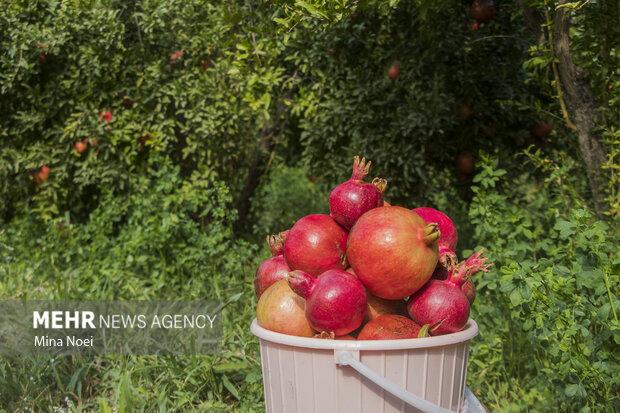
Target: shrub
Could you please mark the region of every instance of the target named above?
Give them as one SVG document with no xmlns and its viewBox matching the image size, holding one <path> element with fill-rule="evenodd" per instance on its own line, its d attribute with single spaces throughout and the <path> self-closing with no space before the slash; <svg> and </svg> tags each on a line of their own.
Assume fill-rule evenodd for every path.
<svg viewBox="0 0 620 413">
<path fill-rule="evenodd" d="M 478 276 L 477 284 L 480 294 L 474 305 L 473 316 L 481 326 L 481 339 L 472 349 L 472 379 L 482 397 L 499 408 L 509 406 L 506 400 L 493 400 L 494 395 L 509 392 L 512 405 L 517 410 L 529 408 L 550 411 L 612 411 L 620 408 L 620 363 L 615 355 L 620 344 L 619 299 L 619 277 L 620 259 L 617 236 L 607 223 L 596 219 L 584 208 L 572 181 L 580 174 L 577 165 L 558 153 L 556 158 L 543 158 L 540 153 L 529 152 L 529 166 L 544 166 L 546 179 L 538 185 L 531 173 L 510 174 L 499 166 L 497 157 L 482 155 L 481 172 L 475 178 L 474 198 L 470 210 L 476 243 L 487 248 L 496 265 L 492 272 Z"/>
</svg>

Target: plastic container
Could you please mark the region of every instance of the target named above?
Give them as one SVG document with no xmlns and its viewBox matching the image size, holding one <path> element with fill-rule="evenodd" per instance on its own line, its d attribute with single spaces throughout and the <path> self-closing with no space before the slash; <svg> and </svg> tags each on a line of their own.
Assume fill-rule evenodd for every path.
<svg viewBox="0 0 620 413">
<path fill-rule="evenodd" d="M 371 413 L 414 412 L 442 413 L 453 412 L 485 412 L 484 408 L 466 387 L 466 379 L 469 341 L 479 333 L 476 322 L 470 319 L 464 329 L 457 333 L 441 336 L 415 339 L 363 341 L 319 339 L 293 336 L 277 333 L 260 327 L 254 319 L 251 326 L 251 332 L 259 338 L 265 396 L 266 411 L 270 413 L 306 413 L 367 412 Z"/>
</svg>

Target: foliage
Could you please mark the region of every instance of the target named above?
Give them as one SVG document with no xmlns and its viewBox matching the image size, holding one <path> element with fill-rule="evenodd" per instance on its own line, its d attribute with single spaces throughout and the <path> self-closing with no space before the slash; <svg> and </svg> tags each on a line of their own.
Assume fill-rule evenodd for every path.
<svg viewBox="0 0 620 413">
<path fill-rule="evenodd" d="M 620 408 L 620 362 L 617 351 L 620 346 L 620 322 L 617 315 L 620 310 L 620 255 L 617 248 L 618 240 L 606 223 L 596 220 L 574 195 L 572 182 L 579 167 L 558 155 L 558 159 L 541 158 L 540 153 L 529 153 L 528 163 L 534 167 L 541 165 L 548 170 L 548 176 L 541 185 L 544 195 L 540 194 L 529 173 L 512 174 L 498 166 L 497 157 L 482 155 L 481 172 L 475 177 L 474 198 L 469 211 L 477 242 L 487 248 L 496 265 L 493 271 L 478 278 L 477 285 L 481 293 L 474 307 L 474 316 L 481 326 L 485 338 L 473 347 L 474 379 L 481 392 L 499 393 L 507 380 L 527 395 L 524 401 L 518 402 L 524 395 L 513 391 L 513 408 L 524 409 L 529 405 L 537 410 L 570 411 L 578 407 L 583 411 L 613 411 Z"/>
<path fill-rule="evenodd" d="M 271 171 L 257 191 L 253 201 L 253 209 L 252 213 L 254 225 L 253 231 L 257 238 L 264 237 L 265 234 L 274 234 L 290 228 L 299 217 L 313 213 L 329 213 L 325 200 L 325 195 L 329 190 L 326 186 L 316 182 L 316 178 L 310 179 L 303 168 L 288 167 L 284 165 L 277 165 Z"/>
<path fill-rule="evenodd" d="M 574 134 L 562 126 L 548 46 L 536 44 L 523 19 L 519 2 L 501 2 L 496 18 L 475 32 L 469 28 L 468 2 L 279 0 L 274 2 L 179 0 L 40 2 L 17 0 L 0 4 L 0 263 L 0 294 L 5 298 L 213 298 L 227 302 L 221 353 L 197 358 L 101 357 L 97 358 L 7 359 L 0 361 L 0 405 L 8 411 L 53 411 L 55 407 L 73 411 L 150 411 L 261 410 L 262 390 L 257 341 L 247 331 L 255 306 L 251 282 L 255 266 L 268 252 L 259 242 L 267 232 L 281 231 L 306 212 L 326 212 L 328 190 L 349 176 L 352 156 L 362 154 L 374 162 L 372 174 L 389 179 L 387 200 L 404 206 L 431 205 L 446 211 L 458 224 L 461 250 L 486 247 L 495 262 L 495 270 L 478 278 L 480 294 L 473 311 L 483 330 L 472 349 L 470 385 L 489 408 L 509 410 L 618 410 L 618 264 L 615 220 L 604 224 L 590 216 L 591 201 Z M 611 211 L 618 214 L 618 83 L 615 77 L 617 24 L 607 1 L 576 3 L 572 50 L 578 63 L 589 71 L 602 115 L 597 127 L 607 146 Z M 258 179 L 247 226 L 235 235 L 231 229 L 239 218 L 235 208 L 250 177 Z M 552 121 L 556 129 L 542 141 L 533 141 L 527 129 L 540 120 Z M 481 159 L 476 174 L 456 171 L 455 158 L 470 153 Z M 49 180 L 38 183 L 34 176 L 42 165 L 50 165 Z M 541 11 L 552 11 L 552 3 L 535 0 L 523 2 Z M 389 81 L 386 70 L 398 60 L 401 76 Z M 86 139 L 88 150 L 80 155 L 72 145 Z M 264 168 L 254 168 L 253 159 L 266 159 Z M 101 114 L 111 111 L 109 123 Z"/>
</svg>

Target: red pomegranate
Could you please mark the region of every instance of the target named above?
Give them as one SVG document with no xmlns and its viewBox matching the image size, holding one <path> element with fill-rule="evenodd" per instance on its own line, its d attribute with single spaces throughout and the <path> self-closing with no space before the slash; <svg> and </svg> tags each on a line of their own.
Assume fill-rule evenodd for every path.
<svg viewBox="0 0 620 413">
<path fill-rule="evenodd" d="M 553 125 L 549 123 L 545 122 L 541 122 L 534 125 L 530 128 L 530 132 L 532 136 L 539 139 L 543 139 L 545 137 L 549 134 L 550 134 L 553 129 Z"/>
<path fill-rule="evenodd" d="M 360 218 L 350 232 L 347 244 L 347 258 L 356 275 L 373 295 L 386 299 L 403 299 L 418 290 L 429 280 L 438 261 L 438 251 L 437 240 L 440 235 L 437 224 L 426 224 L 422 218 L 408 209 L 396 206 L 388 206 L 370 210 Z"/>
<path fill-rule="evenodd" d="M 456 163 L 456 168 L 459 174 L 466 175 L 470 175 L 474 173 L 475 167 L 475 160 L 474 155 L 468 152 L 463 152 L 457 156 Z"/>
<path fill-rule="evenodd" d="M 34 174 L 34 178 L 37 184 L 40 184 L 48 180 L 49 178 L 50 173 L 51 169 L 46 165 L 42 165 Z"/>
<path fill-rule="evenodd" d="M 319 214 L 312 214 L 304 217 L 297 221 L 289 231 L 284 242 L 284 256 L 291 270 L 301 270 L 316 276 L 330 269 L 346 269 L 346 262 L 344 255 L 346 249 L 347 231 L 340 226 L 329 215 Z"/>
<path fill-rule="evenodd" d="M 402 315 L 406 314 L 406 304 L 404 300 L 388 300 L 380 298 L 368 293 L 367 296 L 367 305 L 366 320 L 372 320 L 384 314 L 393 314 Z"/>
<path fill-rule="evenodd" d="M 384 314 L 368 322 L 362 329 L 358 335 L 357 340 L 380 340 L 409 339 L 427 336 L 426 330 L 407 317 L 391 314 Z"/>
<path fill-rule="evenodd" d="M 256 272 L 254 282 L 255 292 L 257 297 L 260 297 L 266 289 L 278 280 L 285 279 L 290 269 L 282 255 L 278 255 L 267 259 L 261 263 Z"/>
<path fill-rule="evenodd" d="M 382 196 L 388 181 L 376 178 L 371 184 L 364 181 L 365 176 L 369 173 L 371 162 L 357 156 L 354 157 L 353 170 L 351 177 L 349 180 L 336 186 L 331 192 L 329 197 L 330 215 L 335 221 L 347 229 L 350 229 L 355 223 L 359 217 L 369 210 L 383 205 Z"/>
<path fill-rule="evenodd" d="M 78 154 L 82 154 L 87 151 L 88 145 L 88 138 L 84 138 L 83 140 L 75 142 L 74 145 L 74 149 Z"/>
<path fill-rule="evenodd" d="M 259 300 L 257 306 L 257 321 L 260 326 L 269 330 L 284 334 L 307 337 L 311 337 L 315 334 L 305 316 L 305 300 L 295 293 L 290 287 L 287 280 L 280 280 L 275 283 L 264 291 Z"/>
<path fill-rule="evenodd" d="M 396 62 L 393 62 L 388 71 L 387 77 L 391 80 L 395 80 L 399 77 L 400 71 L 400 67 L 399 62 L 395 61 Z"/>
<path fill-rule="evenodd" d="M 267 240 L 272 256 L 262 262 L 255 273 L 254 284 L 256 296 L 260 297 L 263 292 L 270 286 L 278 280 L 286 278 L 290 269 L 285 259 L 282 254 L 284 239 L 288 230 L 275 235 L 271 235 L 267 236 Z"/>
<path fill-rule="evenodd" d="M 466 260 L 458 264 L 445 280 L 431 280 L 425 286 L 410 297 L 407 307 L 408 313 L 413 320 L 422 325 L 427 324 L 431 326 L 430 331 L 431 335 L 440 335 L 452 333 L 459 331 L 464 327 L 469 317 L 470 301 L 463 289 L 463 285 L 470 279 L 473 274 L 479 271 L 487 271 L 490 265 L 486 263 L 486 258 L 481 257 L 481 252 L 477 252 Z"/>
<path fill-rule="evenodd" d="M 350 333 L 359 327 L 363 321 L 367 306 L 365 289 L 360 281 L 353 275 L 341 269 L 331 269 L 315 277 L 303 271 L 293 271 L 289 273 L 288 280 L 289 284 L 294 291 L 306 300 L 306 316 L 313 329 L 320 332 L 334 333 L 335 336 L 342 336 Z"/>
</svg>

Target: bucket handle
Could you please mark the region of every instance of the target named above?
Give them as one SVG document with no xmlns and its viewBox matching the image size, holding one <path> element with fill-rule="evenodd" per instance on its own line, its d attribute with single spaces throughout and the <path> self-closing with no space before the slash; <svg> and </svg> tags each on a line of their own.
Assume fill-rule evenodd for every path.
<svg viewBox="0 0 620 413">
<path fill-rule="evenodd" d="M 396 385 L 381 375 L 377 373 L 361 362 L 349 351 L 343 350 L 335 350 L 335 357 L 337 365 L 342 365 L 349 366 L 366 378 L 374 383 L 386 391 L 412 406 L 420 410 L 425 413 L 454 413 L 454 412 L 432 403 L 408 391 L 400 386 Z"/>
</svg>

